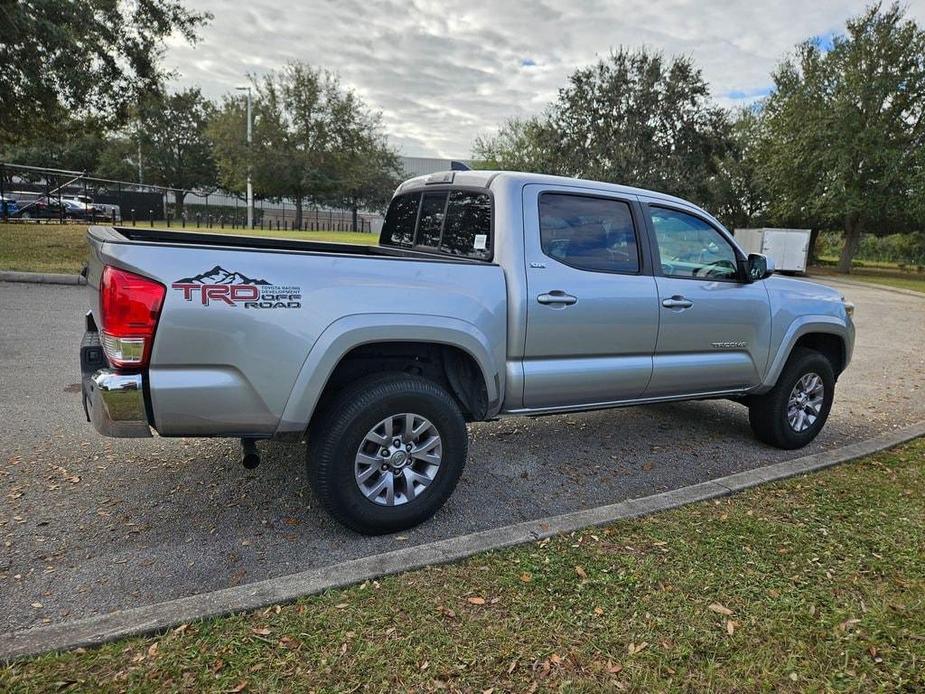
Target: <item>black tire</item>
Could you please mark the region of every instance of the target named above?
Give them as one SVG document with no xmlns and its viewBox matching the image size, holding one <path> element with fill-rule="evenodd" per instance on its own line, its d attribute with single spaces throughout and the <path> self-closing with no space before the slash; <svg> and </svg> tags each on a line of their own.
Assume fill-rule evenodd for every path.
<svg viewBox="0 0 925 694">
<path fill-rule="evenodd" d="M 763 442 L 782 449 L 796 449 L 807 445 L 816 437 L 823 427 L 829 414 L 834 396 L 835 378 L 831 363 L 824 355 L 811 349 L 797 348 L 793 352 L 773 388 L 765 394 L 750 397 L 749 403 L 749 422 L 756 437 Z M 796 431 L 788 422 L 788 402 L 795 385 L 806 375 L 812 373 L 819 375 L 824 387 L 822 405 L 816 420 L 803 431 Z"/>
<path fill-rule="evenodd" d="M 396 373 L 363 378 L 345 388 L 328 403 L 312 424 L 308 434 L 307 475 L 316 495 L 331 514 L 343 524 L 363 534 L 374 535 L 396 532 L 415 526 L 428 519 L 442 506 L 453 491 L 461 475 L 467 456 L 468 437 L 464 418 L 455 400 L 438 384 L 418 376 Z M 367 498 L 361 490 L 354 473 L 355 458 L 368 432 L 386 417 L 409 412 L 427 418 L 436 428 L 442 443 L 442 458 L 432 481 L 418 496 L 399 505 L 381 505 Z"/>
</svg>

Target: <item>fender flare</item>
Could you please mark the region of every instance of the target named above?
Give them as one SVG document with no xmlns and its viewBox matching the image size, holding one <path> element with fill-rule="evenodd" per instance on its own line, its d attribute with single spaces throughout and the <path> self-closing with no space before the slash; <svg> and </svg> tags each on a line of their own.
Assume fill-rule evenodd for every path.
<svg viewBox="0 0 925 694">
<path fill-rule="evenodd" d="M 500 369 L 492 352 L 491 342 L 475 325 L 461 319 L 436 315 L 378 313 L 374 314 L 354 314 L 340 318 L 328 325 L 315 342 L 304 361 L 290 393 L 276 432 L 281 437 L 305 433 L 319 399 L 331 375 L 344 356 L 353 349 L 362 345 L 379 342 L 426 342 L 457 347 L 470 355 L 480 368 L 488 397 L 490 415 L 498 411 L 502 400 L 504 371 Z"/>
<path fill-rule="evenodd" d="M 768 391 L 775 385 L 797 341 L 805 335 L 813 333 L 823 333 L 835 335 L 841 339 L 845 353 L 845 364 L 850 358 L 850 347 L 851 343 L 850 328 L 840 319 L 834 316 L 822 315 L 807 315 L 796 318 L 790 325 L 768 367 L 765 377 L 759 387 L 752 392 L 759 393 Z"/>
</svg>

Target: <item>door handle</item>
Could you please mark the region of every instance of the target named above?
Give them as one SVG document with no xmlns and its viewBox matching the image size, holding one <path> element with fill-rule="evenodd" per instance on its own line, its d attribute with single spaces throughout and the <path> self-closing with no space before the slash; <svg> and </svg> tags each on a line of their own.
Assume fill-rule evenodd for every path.
<svg viewBox="0 0 925 694">
<path fill-rule="evenodd" d="M 668 308 L 679 308 L 681 309 L 693 307 L 693 302 L 686 298 L 680 295 L 675 295 L 662 301 L 662 306 Z"/>
<path fill-rule="evenodd" d="M 578 298 L 560 290 L 554 290 L 547 293 L 544 293 L 537 296 L 538 303 L 546 305 L 572 305 L 576 303 Z"/>
</svg>

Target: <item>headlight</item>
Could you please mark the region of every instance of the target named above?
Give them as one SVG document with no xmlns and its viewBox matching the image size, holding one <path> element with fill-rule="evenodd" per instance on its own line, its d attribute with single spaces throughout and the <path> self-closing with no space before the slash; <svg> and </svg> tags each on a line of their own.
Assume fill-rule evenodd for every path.
<svg viewBox="0 0 925 694">
<path fill-rule="evenodd" d="M 841 299 L 845 309 L 847 316 L 853 317 L 855 309 L 855 304 L 849 301 L 843 296 Z"/>
</svg>

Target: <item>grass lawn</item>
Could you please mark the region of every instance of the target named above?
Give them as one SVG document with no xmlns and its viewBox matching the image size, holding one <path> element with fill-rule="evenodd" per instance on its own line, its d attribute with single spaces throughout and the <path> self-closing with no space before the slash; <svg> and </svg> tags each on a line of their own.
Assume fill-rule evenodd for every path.
<svg viewBox="0 0 925 694">
<path fill-rule="evenodd" d="M 925 275 L 920 275 L 892 273 L 886 273 L 857 269 L 852 271 L 848 279 L 855 281 L 878 284 L 921 292 L 925 292 Z"/>
<path fill-rule="evenodd" d="M 844 278 L 848 280 L 878 284 L 921 292 L 925 292 L 925 273 L 920 273 L 913 271 L 902 271 L 897 265 L 884 263 L 877 264 L 865 262 L 864 267 L 854 267 L 849 275 L 838 274 L 830 267 L 811 267 L 810 272 L 815 275 L 830 276 L 834 278 Z"/>
<path fill-rule="evenodd" d="M 87 258 L 88 251 L 86 239 L 87 225 L 55 224 L 0 224 L 0 270 L 70 273 L 79 272 Z M 364 233 L 332 232 L 269 231 L 222 228 L 215 227 L 211 229 L 186 229 L 190 231 L 270 237 L 371 244 L 378 242 L 378 235 Z M 180 230 L 173 226 L 170 230 Z"/>
<path fill-rule="evenodd" d="M 719 691 L 923 690 L 925 679 L 925 445 L 925 440 L 820 473 L 760 487 L 732 497 L 476 557 L 460 563 L 388 577 L 253 613 L 189 624 L 155 637 L 125 640 L 92 650 L 50 655 L 15 663 L 0 671 L 0 691 L 183 689 L 218 691 L 394 690 L 599 691 L 603 689 Z"/>
</svg>

